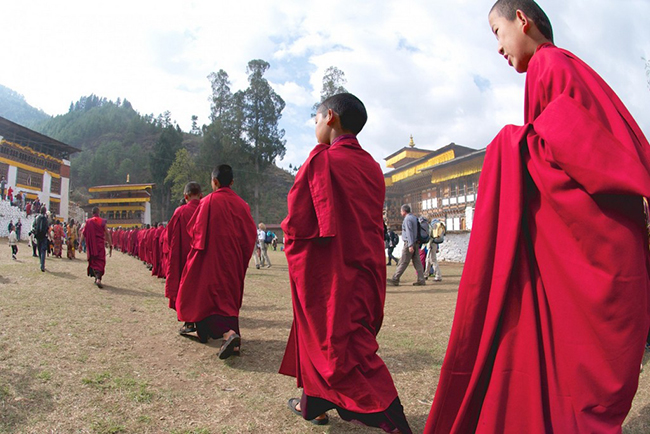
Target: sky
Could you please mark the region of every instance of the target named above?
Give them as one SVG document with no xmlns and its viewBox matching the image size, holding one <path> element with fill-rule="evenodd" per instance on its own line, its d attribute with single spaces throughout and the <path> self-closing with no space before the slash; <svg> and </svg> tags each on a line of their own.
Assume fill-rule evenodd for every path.
<svg viewBox="0 0 650 434">
<path fill-rule="evenodd" d="M 300 0 L 265 1 L 181 0 L 115 0 L 111 2 L 32 0 L 0 3 L 0 41 L 0 83 L 24 95 L 28 103 L 52 115 L 67 113 L 70 103 L 90 93 L 110 99 L 127 98 L 142 115 L 169 111 L 184 131 L 190 130 L 192 114 L 198 116 L 200 125 L 208 123 L 211 90 L 207 75 L 222 69 L 229 74 L 233 91 L 247 88 L 246 64 L 253 59 L 263 59 L 272 65 L 264 76 L 286 103 L 279 126 L 285 130 L 286 155 L 275 163 L 282 167 L 301 165 L 316 143 L 311 108 L 320 98 L 323 73 L 331 65 L 345 72 L 346 88 L 364 101 L 370 118 L 358 140 L 385 169 L 384 158 L 407 145 L 412 134 L 416 147 L 435 150 L 452 142 L 475 149 L 485 148 L 505 124 L 522 124 L 525 75 L 517 74 L 497 52 L 497 43 L 486 19 L 493 0 L 334 0 L 317 2 Z M 650 132 L 650 92 L 644 58 L 650 60 L 650 0 L 538 0 L 553 24 L 556 45 L 568 49 L 591 65 L 619 95 L 647 136 Z"/>
</svg>

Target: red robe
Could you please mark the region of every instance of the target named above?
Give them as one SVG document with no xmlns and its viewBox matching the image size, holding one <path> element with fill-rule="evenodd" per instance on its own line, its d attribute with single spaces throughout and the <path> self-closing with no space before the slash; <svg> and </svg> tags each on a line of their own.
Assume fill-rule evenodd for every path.
<svg viewBox="0 0 650 434">
<path fill-rule="evenodd" d="M 106 261 L 105 242 L 105 238 L 106 220 L 96 216 L 87 220 L 84 227 L 83 234 L 86 241 L 86 248 L 88 264 L 88 275 L 100 277 L 104 274 Z"/>
<path fill-rule="evenodd" d="M 167 229 L 167 225 L 161 230 L 160 241 L 160 263 L 158 277 L 162 278 L 166 278 L 168 269 L 169 255 L 169 247 L 167 239 L 168 234 Z"/>
<path fill-rule="evenodd" d="M 186 205 L 179 206 L 175 211 L 167 226 L 167 233 L 169 249 L 169 260 L 165 285 L 165 295 L 169 300 L 169 308 L 176 309 L 176 300 L 179 288 L 181 276 L 191 247 L 191 234 L 188 225 L 200 202 L 197 198 L 196 200 L 189 201 Z"/>
<path fill-rule="evenodd" d="M 257 232 L 255 224 L 250 213 L 250 207 L 230 187 L 222 187 L 202 199 L 189 223 L 192 240 L 191 247 L 181 278 L 176 303 L 176 308 L 179 321 L 190 322 L 198 322 L 212 315 L 227 317 L 238 317 L 242 302 L 245 274 L 256 242 Z"/>
<path fill-rule="evenodd" d="M 378 346 L 376 338 L 382 324 L 386 285 L 386 272 L 383 235 L 383 208 L 385 192 L 384 180 L 380 167 L 351 134 L 337 138 L 331 146 L 320 143 L 312 152 L 301 168 L 288 197 L 288 216 L 281 224 L 286 237 L 285 251 L 288 262 L 294 310 L 294 320 L 280 372 L 297 378 L 298 387 L 303 387 L 306 396 L 324 399 L 346 410 L 358 413 L 384 412 L 398 396 L 387 367 L 377 354 Z"/>
<path fill-rule="evenodd" d="M 620 433 L 637 387 L 643 344 L 650 322 L 650 258 L 641 196 L 650 196 L 650 146 L 621 101 L 596 73 L 570 53 L 545 43 L 531 59 L 527 75 L 525 125 L 505 127 L 487 149 L 469 249 L 460 286 L 450 340 L 425 433 L 588 433 Z"/>
<path fill-rule="evenodd" d="M 159 276 L 161 263 L 160 238 L 161 234 L 164 229 L 163 225 L 156 228 L 151 228 L 151 245 L 150 258 L 152 266 L 151 272 L 152 276 Z"/>
</svg>

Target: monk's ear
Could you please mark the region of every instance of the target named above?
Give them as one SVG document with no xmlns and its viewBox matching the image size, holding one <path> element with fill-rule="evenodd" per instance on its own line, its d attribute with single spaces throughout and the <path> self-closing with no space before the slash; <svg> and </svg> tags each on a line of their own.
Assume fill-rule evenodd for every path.
<svg viewBox="0 0 650 434">
<path fill-rule="evenodd" d="M 522 11 L 518 9 L 516 12 L 516 18 L 515 18 L 517 22 L 525 33 L 527 33 L 530 29 L 532 23 L 525 13 Z"/>
<path fill-rule="evenodd" d="M 331 127 L 337 116 L 338 116 L 336 112 L 335 113 L 332 109 L 328 109 L 327 114 L 326 124 Z"/>
<path fill-rule="evenodd" d="M 229 185 L 230 186 L 232 186 L 234 182 L 234 178 L 233 181 L 232 179 Z"/>
</svg>

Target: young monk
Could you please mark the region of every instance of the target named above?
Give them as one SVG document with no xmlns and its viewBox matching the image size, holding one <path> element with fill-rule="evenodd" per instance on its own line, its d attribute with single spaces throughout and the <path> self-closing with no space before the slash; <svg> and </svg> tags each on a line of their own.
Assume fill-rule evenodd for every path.
<svg viewBox="0 0 650 434">
<path fill-rule="evenodd" d="M 207 343 L 208 337 L 224 339 L 218 354 L 220 359 L 226 359 L 239 350 L 241 342 L 238 317 L 242 302 L 245 274 L 254 249 L 256 237 L 256 227 L 251 215 L 249 206 L 230 188 L 233 183 L 233 171 L 229 165 L 220 165 L 212 174 L 212 186 L 214 191 L 202 199 L 189 222 L 191 237 L 191 246 L 181 278 L 176 303 L 178 319 L 187 323 L 195 323 L 199 340 Z"/>
<path fill-rule="evenodd" d="M 86 240 L 87 257 L 89 265 L 87 271 L 88 276 L 93 277 L 98 288 L 103 288 L 102 282 L 102 278 L 105 272 L 106 258 L 105 246 L 107 241 L 112 256 L 112 244 L 111 235 L 106 226 L 106 220 L 99 217 L 99 207 L 92 208 L 93 217 L 86 221 L 80 239 L 82 241 Z"/>
<path fill-rule="evenodd" d="M 169 249 L 169 262 L 167 270 L 167 276 L 165 284 L 165 295 L 169 300 L 169 308 L 176 310 L 176 301 L 178 293 L 181 276 L 186 263 L 191 246 L 191 235 L 189 223 L 200 202 L 202 195 L 201 188 L 199 184 L 195 182 L 189 182 L 184 189 L 184 196 L 186 204 L 178 207 L 175 211 L 167 226 L 167 233 Z M 186 322 L 180 330 L 181 335 L 196 331 L 195 324 Z"/>
<path fill-rule="evenodd" d="M 637 388 L 643 344 L 650 320 L 649 253 L 642 198 L 650 195 L 650 145 L 623 104 L 602 79 L 575 55 L 554 46 L 551 23 L 533 0 L 500 0 L 493 6 L 488 19 L 498 42 L 498 51 L 518 73 L 526 73 L 525 126 L 504 128 L 487 149 L 470 245 L 461 282 L 451 336 L 425 433 L 619 433 Z"/>
<path fill-rule="evenodd" d="M 285 250 L 289 267 L 294 313 L 294 320 L 280 373 L 296 377 L 298 386 L 303 388 L 302 398 L 291 398 L 288 403 L 291 410 L 315 424 L 327 424 L 326 410 L 336 409 L 342 418 L 381 428 L 388 432 L 411 433 L 389 371 L 377 353 L 378 347 L 376 337 L 382 324 L 386 285 L 386 270 L 383 244 L 383 209 L 385 190 L 384 178 L 377 162 L 360 146 L 356 136 L 366 123 L 367 115 L 363 103 L 352 94 L 344 93 L 325 100 L 317 110 L 315 133 L 319 143 L 300 170 L 288 197 L 288 215 L 282 224 L 286 239 Z"/>
</svg>

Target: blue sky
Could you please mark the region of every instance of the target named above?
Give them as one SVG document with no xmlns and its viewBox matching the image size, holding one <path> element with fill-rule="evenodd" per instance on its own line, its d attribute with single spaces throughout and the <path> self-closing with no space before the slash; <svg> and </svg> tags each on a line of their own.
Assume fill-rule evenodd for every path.
<svg viewBox="0 0 650 434">
<path fill-rule="evenodd" d="M 92 93 L 112 99 L 127 97 L 142 114 L 169 111 L 182 128 L 189 131 L 192 115 L 198 115 L 200 123 L 208 123 L 210 87 L 208 73 L 222 69 L 228 72 L 235 90 L 247 87 L 246 63 L 260 57 L 272 65 L 266 77 L 287 104 L 280 126 L 286 130 L 287 152 L 279 166 L 300 165 L 315 144 L 311 107 L 319 97 L 323 73 L 331 65 L 345 71 L 348 89 L 365 101 L 370 119 L 359 140 L 383 167 L 383 158 L 409 143 L 411 133 L 418 147 L 435 149 L 453 142 L 474 148 L 484 148 L 506 123 L 522 124 L 525 76 L 517 74 L 496 51 L 496 42 L 486 18 L 493 1 L 460 0 L 344 1 L 317 2 L 290 0 L 275 2 L 252 0 L 241 2 L 182 0 L 90 2 L 33 0 L 28 2 L 2 2 L 0 34 L 3 44 L 0 72 L 0 83 L 24 95 L 29 103 L 54 115 L 67 112 L 70 102 Z M 540 0 L 554 26 L 557 44 L 574 52 L 598 71 L 620 96 L 647 135 L 650 131 L 650 97 L 642 57 L 650 58 L 650 3 L 646 0 Z"/>
</svg>

